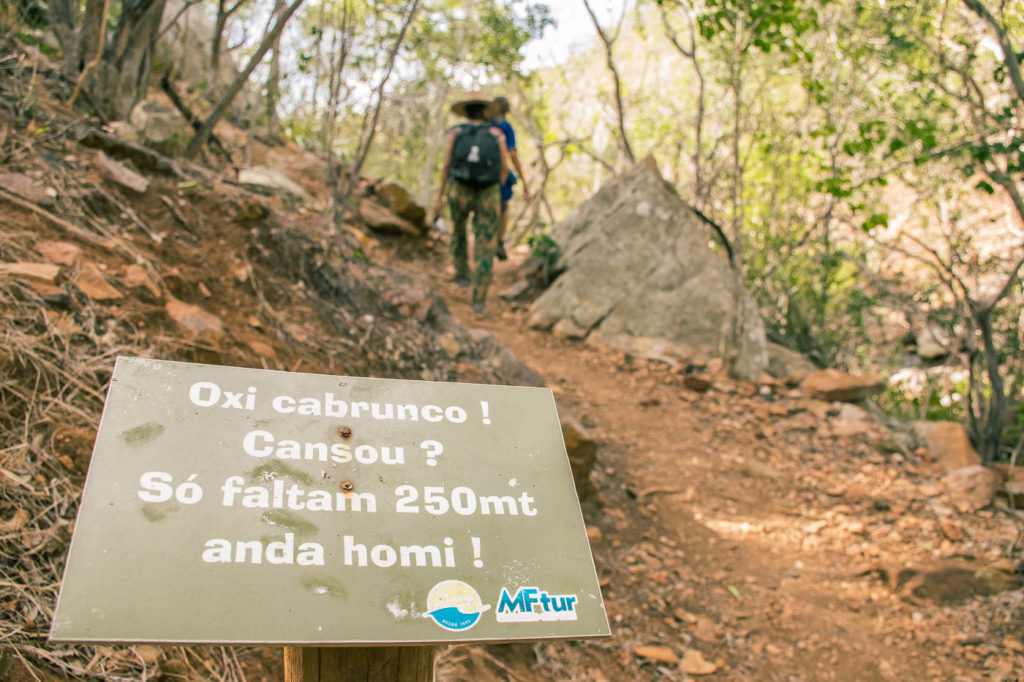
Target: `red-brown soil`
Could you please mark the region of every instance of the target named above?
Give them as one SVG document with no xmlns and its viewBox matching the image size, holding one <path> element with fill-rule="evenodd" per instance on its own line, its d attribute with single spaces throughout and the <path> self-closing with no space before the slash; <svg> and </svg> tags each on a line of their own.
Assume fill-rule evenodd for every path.
<svg viewBox="0 0 1024 682">
<path fill-rule="evenodd" d="M 559 407 L 576 415 L 600 444 L 594 475 L 600 494 L 583 506 L 614 636 L 607 640 L 485 648 L 478 653 L 458 646 L 440 654 L 439 679 L 610 680 L 684 679 L 700 660 L 717 669 L 707 679 L 754 680 L 1021 679 L 1023 675 L 1024 595 L 1013 569 L 1020 560 L 1020 519 L 1002 505 L 967 516 L 953 511 L 943 499 L 939 470 L 923 451 L 902 451 L 899 434 L 879 424 L 859 436 L 834 436 L 841 406 L 810 402 L 786 386 L 732 382 L 720 375 L 706 394 L 684 388 L 682 370 L 526 329 L 526 304 L 508 304 L 495 294 L 518 278 L 516 262 L 499 263 L 486 316 L 473 317 L 465 294 L 450 287 L 446 253 L 439 247 L 401 253 L 396 260 L 434 281 L 460 322 L 491 331 L 555 390 Z"/>
</svg>

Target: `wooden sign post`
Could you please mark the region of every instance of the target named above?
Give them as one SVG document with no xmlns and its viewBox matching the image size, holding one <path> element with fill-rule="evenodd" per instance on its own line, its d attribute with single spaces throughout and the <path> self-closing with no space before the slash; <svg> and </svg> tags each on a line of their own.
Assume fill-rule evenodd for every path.
<svg viewBox="0 0 1024 682">
<path fill-rule="evenodd" d="M 285 647 L 289 682 L 360 679 L 416 681 L 430 679 L 434 645 L 453 642 L 499 642 L 608 635 L 609 628 L 550 389 L 326 376 L 120 357 L 115 368 L 86 483 L 50 635 L 54 641 L 279 645 Z"/>
<path fill-rule="evenodd" d="M 354 680 L 368 680 L 394 682 L 433 682 L 434 647 L 286 647 L 285 652 L 285 682 L 350 682 Z"/>
</svg>

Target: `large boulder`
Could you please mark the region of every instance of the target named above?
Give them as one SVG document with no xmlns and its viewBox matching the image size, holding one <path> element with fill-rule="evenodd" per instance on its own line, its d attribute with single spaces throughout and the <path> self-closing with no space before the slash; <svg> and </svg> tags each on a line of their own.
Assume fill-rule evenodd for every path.
<svg viewBox="0 0 1024 682">
<path fill-rule="evenodd" d="M 552 228 L 550 235 L 561 249 L 557 268 L 565 271 L 536 301 L 531 312 L 530 326 L 549 329 L 562 319 L 571 319 L 577 326 L 610 339 L 622 334 L 665 339 L 677 345 L 703 349 L 710 354 L 736 355 L 732 370 L 739 378 L 757 378 L 767 367 L 766 340 L 763 322 L 752 296 L 740 286 L 725 256 L 708 245 L 714 240 L 713 232 L 661 177 L 651 159 L 605 184 L 593 197 Z"/>
</svg>

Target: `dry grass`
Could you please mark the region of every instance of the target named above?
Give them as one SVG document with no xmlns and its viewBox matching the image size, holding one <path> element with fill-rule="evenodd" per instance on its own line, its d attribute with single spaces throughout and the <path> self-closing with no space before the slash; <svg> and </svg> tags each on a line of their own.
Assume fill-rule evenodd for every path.
<svg viewBox="0 0 1024 682">
<path fill-rule="evenodd" d="M 0 671 L 17 664 L 36 679 L 51 679 L 53 668 L 76 678 L 143 680 L 154 678 L 161 667 L 175 679 L 245 680 L 236 651 L 224 648 L 70 646 L 48 645 L 45 640 L 63 573 L 64 558 L 77 513 L 83 480 L 114 360 L 118 355 L 167 356 L 172 344 L 152 344 L 124 329 L 118 319 L 100 314 L 88 301 L 73 314 L 53 312 L 23 281 L 0 278 L 0 308 L 5 319 L 0 331 L 0 571 L 0 638 L 5 652 Z M 0 260 L 28 258 L 29 234 L 0 233 Z"/>
</svg>

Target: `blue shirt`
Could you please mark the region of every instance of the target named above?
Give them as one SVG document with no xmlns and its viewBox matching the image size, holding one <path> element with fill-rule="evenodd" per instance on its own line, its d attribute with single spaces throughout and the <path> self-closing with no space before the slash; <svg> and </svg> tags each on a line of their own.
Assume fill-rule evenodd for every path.
<svg viewBox="0 0 1024 682">
<path fill-rule="evenodd" d="M 505 118 L 499 122 L 494 123 L 502 132 L 505 137 L 506 149 L 511 151 L 516 149 L 515 134 L 513 127 Z M 506 182 L 501 185 L 501 200 L 505 202 L 509 201 L 513 193 L 511 188 L 517 181 L 516 176 L 510 167 Z"/>
<path fill-rule="evenodd" d="M 515 133 L 513 128 L 509 122 L 505 119 L 504 119 L 495 125 L 503 132 L 505 137 L 506 147 L 509 151 L 516 149 Z"/>
</svg>

